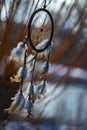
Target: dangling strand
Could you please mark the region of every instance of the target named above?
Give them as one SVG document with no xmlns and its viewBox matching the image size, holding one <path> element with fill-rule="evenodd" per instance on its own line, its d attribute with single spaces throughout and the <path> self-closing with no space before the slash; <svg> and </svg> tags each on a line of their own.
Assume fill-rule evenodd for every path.
<svg viewBox="0 0 87 130">
<path fill-rule="evenodd" d="M 25 50 L 24 61 L 23 67 L 21 75 L 20 90 L 21 95 L 22 93 L 22 88 L 24 80 L 24 76 L 26 65 L 27 52 L 27 50 Z M 24 43 L 24 45 L 27 44 L 28 39 L 26 35 L 26 37 Z"/>
</svg>

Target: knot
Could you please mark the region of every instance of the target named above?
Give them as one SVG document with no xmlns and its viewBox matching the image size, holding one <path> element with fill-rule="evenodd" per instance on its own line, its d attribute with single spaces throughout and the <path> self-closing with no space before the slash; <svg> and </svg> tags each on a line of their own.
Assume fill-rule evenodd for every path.
<svg viewBox="0 0 87 130">
<path fill-rule="evenodd" d="M 45 1 L 44 6 L 42 7 L 46 8 L 46 0 Z"/>
<path fill-rule="evenodd" d="M 46 4 L 45 3 L 43 7 L 46 8 Z"/>
</svg>

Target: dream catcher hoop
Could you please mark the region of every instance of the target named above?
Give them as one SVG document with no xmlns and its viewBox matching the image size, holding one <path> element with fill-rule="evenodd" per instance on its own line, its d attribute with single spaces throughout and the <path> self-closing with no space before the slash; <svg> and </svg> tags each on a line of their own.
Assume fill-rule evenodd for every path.
<svg viewBox="0 0 87 130">
<path fill-rule="evenodd" d="M 28 36 L 26 37 L 24 42 L 19 43 L 15 49 L 13 49 L 12 54 L 12 56 L 17 58 L 19 60 L 23 59 L 23 66 L 17 73 L 20 79 L 20 88 L 18 92 L 15 96 L 16 97 L 12 98 L 13 101 L 11 105 L 8 109 L 4 110 L 7 111 L 9 113 L 14 113 L 18 111 L 23 111 L 23 109 L 26 109 L 28 114 L 27 117 L 33 116 L 32 111 L 33 105 L 35 102 L 37 100 L 41 98 L 41 95 L 44 95 L 44 92 L 46 88 L 47 80 L 46 78 L 49 70 L 49 68 L 50 62 L 49 64 L 50 57 L 50 53 L 52 45 L 52 41 L 54 29 L 54 24 L 53 19 L 51 14 L 46 8 L 46 0 L 43 8 L 37 9 L 31 16 L 28 25 Z M 41 55 L 41 56 L 40 61 L 42 57 L 43 58 L 42 54 L 43 56 L 44 54 L 44 61 L 42 65 L 41 66 L 42 70 L 41 71 L 40 76 L 43 77 L 39 84 L 38 84 L 36 88 L 35 87 L 34 82 L 33 78 L 34 79 L 35 68 L 36 62 L 38 55 Z M 28 40 L 30 44 L 35 53 L 36 54 L 29 59 L 28 60 L 27 54 L 28 44 Z M 29 73 L 31 73 L 31 78 L 28 85 L 26 89 L 27 89 L 27 96 L 24 96 L 23 85 L 25 80 L 29 78 Z M 15 74 L 14 78 L 15 79 L 11 78 L 12 82 L 13 80 L 14 82 L 17 77 L 17 74 L 16 76 Z M 30 65 L 32 69 L 30 71 L 30 68 L 27 68 L 27 64 L 29 64 L 29 67 Z"/>
<path fill-rule="evenodd" d="M 37 52 L 39 53 L 43 51 L 47 48 L 48 48 L 48 47 L 52 40 L 54 28 L 53 19 L 50 13 L 47 9 L 43 8 L 36 10 L 31 16 L 28 26 L 28 36 L 31 47 Z M 41 42 L 43 39 L 43 38 L 46 39 L 48 39 L 48 42 L 41 48 L 39 48 L 37 44 Z M 33 27 L 35 26 L 36 23 L 37 25 L 37 27 Z M 48 24 L 46 27 L 46 23 L 47 24 L 49 23 L 49 27 Z"/>
</svg>

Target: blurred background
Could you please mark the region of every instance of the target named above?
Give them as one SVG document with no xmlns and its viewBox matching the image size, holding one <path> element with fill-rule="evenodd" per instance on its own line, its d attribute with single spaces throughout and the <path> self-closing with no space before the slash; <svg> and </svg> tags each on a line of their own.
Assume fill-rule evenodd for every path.
<svg viewBox="0 0 87 130">
<path fill-rule="evenodd" d="M 49 93 L 49 98 L 47 99 L 46 98 L 45 105 L 43 100 L 43 102 L 42 102 L 45 106 L 43 114 L 45 118 L 50 118 L 51 121 L 48 120 L 48 127 L 50 123 L 50 127 L 51 126 L 50 130 L 53 129 L 54 124 L 55 124 L 55 130 L 57 130 L 58 129 L 56 125 L 60 122 L 64 125 L 59 128 L 61 130 L 70 129 L 72 129 L 67 126 L 63 124 L 66 124 L 76 126 L 74 129 L 77 129 L 77 124 L 78 125 L 82 127 L 83 125 L 87 125 L 87 117 L 86 113 L 87 107 L 87 55 L 87 0 L 51 0 L 47 0 L 47 4 L 50 1 L 50 3 L 47 7 L 47 8 L 51 13 L 53 17 L 54 21 L 54 29 L 53 44 L 53 48 L 51 56 L 50 61 L 52 65 L 50 68 L 50 77 L 48 80 L 48 91 L 53 91 L 53 97 L 52 95 L 51 97 Z M 0 0 L 0 118 L 1 120 L 6 118 L 8 116 L 4 113 L 3 109 L 7 108 L 10 104 L 10 98 L 14 96 L 18 89 L 19 85 L 19 83 L 11 83 L 10 81 L 10 77 L 14 74 L 15 74 L 17 70 L 17 66 L 14 61 L 10 61 L 9 58 L 12 49 L 16 46 L 18 42 L 23 41 L 25 37 L 27 34 L 27 27 L 31 14 L 37 9 L 43 6 L 44 4 L 44 0 Z M 44 121 L 41 125 L 47 125 Z M 31 53 L 31 49 L 30 47 L 29 53 Z M 52 124 L 53 120 L 55 120 L 54 123 Z M 47 117 L 47 113 L 50 113 Z M 40 130 L 43 130 L 42 126 Z M 8 125 L 6 129 L 8 130 Z M 51 99 L 52 97 L 52 100 L 47 100 L 50 99 Z M 58 113 L 57 115 L 55 114 Z"/>
</svg>

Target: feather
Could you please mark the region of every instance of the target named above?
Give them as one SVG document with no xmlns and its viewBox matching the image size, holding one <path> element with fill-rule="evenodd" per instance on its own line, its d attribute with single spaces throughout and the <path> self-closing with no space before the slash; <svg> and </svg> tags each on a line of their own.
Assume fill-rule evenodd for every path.
<svg viewBox="0 0 87 130">
<path fill-rule="evenodd" d="M 49 47 L 47 48 L 42 52 L 38 54 L 38 57 L 42 58 L 43 57 L 47 58 L 50 51 L 53 45 L 53 42 L 51 42 L 51 46 L 47 46 Z M 38 49 L 43 49 L 48 43 L 49 41 L 50 40 L 46 39 L 44 40 L 35 47 Z M 49 45 L 50 45 L 50 44 L 49 43 Z"/>
<path fill-rule="evenodd" d="M 40 94 L 43 95 L 45 93 L 46 89 L 46 81 L 44 80 L 40 83 L 42 84 L 39 84 L 36 90 L 36 95 Z"/>
<path fill-rule="evenodd" d="M 49 62 L 47 61 L 42 65 L 41 69 L 41 73 L 47 73 L 49 68 Z"/>
<path fill-rule="evenodd" d="M 13 82 L 21 82 L 21 78 L 19 78 L 17 74 L 12 77 L 10 77 L 10 81 Z"/>
<path fill-rule="evenodd" d="M 17 108 L 16 107 L 16 111 L 20 112 L 21 111 L 25 108 L 25 100 L 26 100 L 23 95 L 21 98 L 21 100 Z"/>
<path fill-rule="evenodd" d="M 24 59 L 24 55 L 26 50 L 27 50 L 27 46 L 22 42 L 21 42 L 19 43 L 18 43 L 17 47 L 12 49 L 10 59 L 12 59 L 18 61 Z"/>
<path fill-rule="evenodd" d="M 44 40 L 35 47 L 38 49 L 42 49 L 47 45 L 49 40 L 47 39 Z"/>
<path fill-rule="evenodd" d="M 4 111 L 10 113 L 8 114 L 14 113 L 18 112 L 17 111 L 21 109 L 21 108 L 24 104 L 25 100 L 23 95 L 20 91 L 14 96 L 16 97 L 12 98 L 13 102 L 11 103 L 10 107 L 4 110 Z"/>
<path fill-rule="evenodd" d="M 22 42 L 20 42 L 17 44 L 17 48 L 18 48 L 22 49 L 27 50 L 28 46 L 27 48 L 27 45 Z"/>
<path fill-rule="evenodd" d="M 17 73 L 17 74 L 12 77 L 10 77 L 11 82 L 21 82 L 21 79 L 27 79 L 31 76 L 30 75 L 29 71 L 27 67 L 20 67 Z"/>
<path fill-rule="evenodd" d="M 27 58 L 27 62 L 26 60 L 27 64 L 29 64 L 35 60 L 35 55 L 34 57 L 31 53 Z"/>
<path fill-rule="evenodd" d="M 27 58 L 26 62 L 29 69 L 29 73 L 30 72 L 32 71 L 35 59 L 35 56 L 31 55 L 30 54 Z"/>
<path fill-rule="evenodd" d="M 26 105 L 25 109 L 27 110 L 28 116 L 33 116 L 32 111 L 33 107 L 33 103 L 29 100 L 27 98 Z"/>
<path fill-rule="evenodd" d="M 30 93 L 33 97 L 35 95 L 34 92 L 34 87 L 32 83 L 30 85 L 29 95 Z"/>
<path fill-rule="evenodd" d="M 25 79 L 29 77 L 29 72 L 27 67 L 20 67 L 17 73 L 19 75 L 17 76 L 23 79 Z"/>
</svg>

